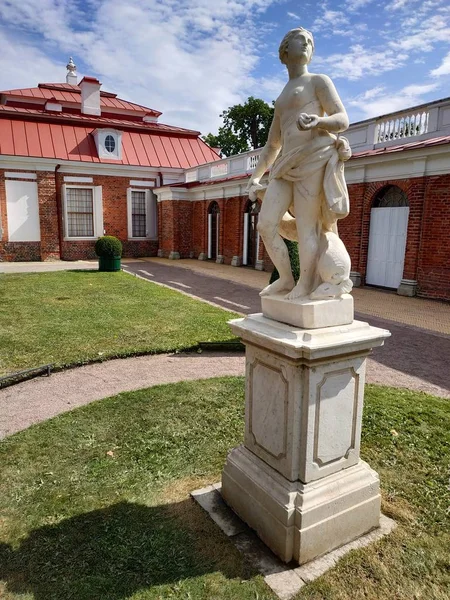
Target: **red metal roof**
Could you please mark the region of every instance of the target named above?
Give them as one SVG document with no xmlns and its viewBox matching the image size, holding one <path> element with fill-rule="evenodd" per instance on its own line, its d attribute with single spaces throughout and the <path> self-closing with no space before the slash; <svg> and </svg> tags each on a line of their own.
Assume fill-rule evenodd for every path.
<svg viewBox="0 0 450 600">
<path fill-rule="evenodd" d="M 53 98 L 60 102 L 81 104 L 81 91 L 80 86 L 63 83 L 45 83 L 37 85 L 39 87 L 31 88 L 15 89 L 0 92 L 0 94 L 8 96 L 47 100 Z M 100 101 L 101 107 L 111 112 L 115 109 L 126 110 L 158 116 L 162 113 L 153 109 L 118 98 L 116 94 L 100 91 Z"/>
<path fill-rule="evenodd" d="M 108 125 L 119 128 L 142 129 L 191 136 L 198 136 L 200 133 L 196 131 L 168 125 L 158 122 L 147 122 L 135 120 L 129 120 L 125 118 L 109 117 L 88 115 L 79 113 L 73 113 L 48 111 L 43 108 L 27 108 L 0 104 L 0 111 L 12 116 L 18 116 L 22 115 L 23 118 L 32 118 L 50 120 L 48 119 L 71 122 L 76 121 L 79 123 L 94 124 L 104 127 Z M 217 161 L 217 154 L 215 159 Z"/>
<path fill-rule="evenodd" d="M 4 155 L 34 157 L 42 158 L 151 167 L 187 168 L 219 159 L 218 155 L 204 142 L 194 135 L 186 136 L 186 129 L 181 131 L 186 137 L 180 138 L 180 134 L 170 127 L 151 123 L 148 132 L 141 127 L 136 130 L 122 132 L 122 160 L 99 159 L 94 139 L 92 134 L 96 127 L 88 124 L 78 123 L 74 124 L 53 122 L 61 115 L 52 115 L 47 122 L 16 118 L 0 114 L 0 154 Z M 0 107 L 6 109 L 10 107 Z"/>
</svg>

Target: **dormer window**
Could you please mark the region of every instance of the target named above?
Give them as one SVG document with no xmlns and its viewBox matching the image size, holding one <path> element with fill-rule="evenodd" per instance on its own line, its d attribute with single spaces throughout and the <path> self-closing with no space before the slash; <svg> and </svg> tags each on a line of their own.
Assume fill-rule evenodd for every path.
<svg viewBox="0 0 450 600">
<path fill-rule="evenodd" d="M 121 144 L 122 132 L 117 130 L 109 129 L 98 129 L 93 132 L 99 158 L 111 159 L 116 160 L 121 160 L 122 156 L 122 149 Z"/>
<path fill-rule="evenodd" d="M 52 98 L 46 102 L 45 106 L 45 110 L 47 111 L 58 112 L 62 112 L 62 105 L 54 98 Z"/>
</svg>

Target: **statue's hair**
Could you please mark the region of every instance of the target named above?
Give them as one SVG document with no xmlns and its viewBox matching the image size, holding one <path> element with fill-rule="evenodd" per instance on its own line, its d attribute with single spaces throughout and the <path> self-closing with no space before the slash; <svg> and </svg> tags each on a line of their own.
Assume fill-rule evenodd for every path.
<svg viewBox="0 0 450 600">
<path fill-rule="evenodd" d="M 314 53 L 314 40 L 313 36 L 311 32 L 302 27 L 298 27 L 289 31 L 284 37 L 279 47 L 279 55 L 280 61 L 284 64 L 286 64 L 286 57 L 289 44 L 292 38 L 300 32 L 304 33 L 310 37 L 312 44 L 312 50 Z"/>
</svg>

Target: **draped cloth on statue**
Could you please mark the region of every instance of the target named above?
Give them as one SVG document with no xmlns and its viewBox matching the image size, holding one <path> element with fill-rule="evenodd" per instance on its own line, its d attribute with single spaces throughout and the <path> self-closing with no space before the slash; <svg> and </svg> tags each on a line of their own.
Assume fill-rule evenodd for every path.
<svg viewBox="0 0 450 600">
<path fill-rule="evenodd" d="M 345 218 L 349 213 L 349 196 L 344 177 L 344 162 L 351 157 L 351 150 L 348 140 L 344 137 L 328 135 L 320 135 L 285 154 L 279 155 L 271 169 L 269 179 L 282 179 L 293 182 L 302 182 L 325 166 L 323 188 L 325 205 L 323 209 L 324 215 L 328 213 L 330 220 Z"/>
</svg>

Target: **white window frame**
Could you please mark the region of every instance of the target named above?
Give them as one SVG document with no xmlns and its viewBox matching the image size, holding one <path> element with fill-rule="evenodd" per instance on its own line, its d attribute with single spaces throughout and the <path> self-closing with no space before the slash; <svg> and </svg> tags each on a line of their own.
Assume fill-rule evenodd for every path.
<svg viewBox="0 0 450 600">
<path fill-rule="evenodd" d="M 93 134 L 97 148 L 97 151 L 99 158 L 114 160 L 122 160 L 122 133 L 120 130 L 101 128 L 103 129 L 96 129 Z M 114 152 L 110 152 L 106 150 L 105 144 L 106 136 L 111 135 L 114 139 L 116 146 Z"/>
<path fill-rule="evenodd" d="M 157 221 L 157 208 L 156 197 L 151 189 L 144 189 L 141 187 L 131 187 L 127 189 L 127 218 L 128 240 L 158 240 Z M 132 191 L 141 192 L 145 192 L 146 220 L 146 236 L 140 237 L 133 236 L 132 219 Z M 154 220 L 152 220 L 152 215 L 154 215 Z"/>
<path fill-rule="evenodd" d="M 103 235 L 103 214 L 102 191 L 102 186 L 71 185 L 63 184 L 62 187 L 63 213 L 63 223 L 64 239 L 65 241 L 70 240 L 94 240 Z M 93 222 L 94 232 L 93 236 L 69 236 L 68 231 L 67 197 L 67 189 L 88 189 L 93 191 Z"/>
</svg>

